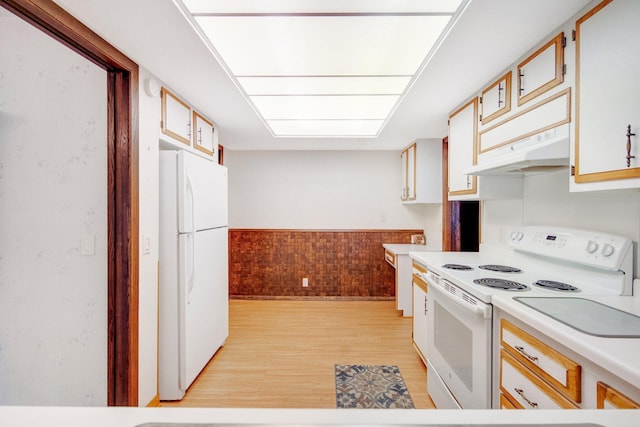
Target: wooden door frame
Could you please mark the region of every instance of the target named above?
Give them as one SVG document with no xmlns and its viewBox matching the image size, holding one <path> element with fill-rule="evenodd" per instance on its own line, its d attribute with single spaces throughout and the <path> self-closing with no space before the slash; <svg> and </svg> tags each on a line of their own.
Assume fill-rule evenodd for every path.
<svg viewBox="0 0 640 427">
<path fill-rule="evenodd" d="M 0 5 L 68 47 L 107 72 L 107 175 L 107 189 L 108 291 L 108 330 L 107 405 L 112 406 L 138 406 L 138 274 L 139 270 L 138 201 L 138 65 L 123 54 L 51 0 L 0 0 Z"/>
<path fill-rule="evenodd" d="M 442 192 L 443 196 L 442 205 L 442 251 L 460 251 L 461 246 L 459 212 L 460 203 L 456 201 L 449 201 L 448 196 L 449 191 L 448 178 L 448 137 L 445 137 L 442 142 L 443 143 L 442 156 L 442 169 L 443 173 L 442 180 Z"/>
</svg>

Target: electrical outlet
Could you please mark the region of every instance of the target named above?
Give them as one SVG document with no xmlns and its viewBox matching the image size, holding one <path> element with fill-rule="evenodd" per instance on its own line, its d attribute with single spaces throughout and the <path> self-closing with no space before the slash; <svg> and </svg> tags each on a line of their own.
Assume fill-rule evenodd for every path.
<svg viewBox="0 0 640 427">
<path fill-rule="evenodd" d="M 309 283 L 308 282 L 308 278 L 303 278 L 302 281 L 302 286 L 304 287 L 308 287 Z"/>
</svg>

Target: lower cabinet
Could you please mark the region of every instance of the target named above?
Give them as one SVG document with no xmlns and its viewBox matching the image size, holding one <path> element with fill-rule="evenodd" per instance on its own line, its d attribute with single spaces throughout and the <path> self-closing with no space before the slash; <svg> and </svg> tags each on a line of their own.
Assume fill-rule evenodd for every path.
<svg viewBox="0 0 640 427">
<path fill-rule="evenodd" d="M 578 408 L 581 401 L 581 366 L 555 348 L 529 334 L 506 319 L 500 319 L 500 391 L 515 408 L 536 409 L 573 409 Z"/>
<path fill-rule="evenodd" d="M 413 262 L 413 268 L 414 274 L 412 275 L 413 301 L 413 330 L 412 334 L 414 346 L 422 360 L 426 364 L 427 347 L 428 305 L 428 284 L 418 275 L 425 271 L 423 267 Z"/>
<path fill-rule="evenodd" d="M 619 391 L 602 382 L 597 382 L 597 409 L 640 409 L 640 404 L 634 401 L 630 398 Z"/>
<path fill-rule="evenodd" d="M 499 335 L 497 343 L 499 378 L 494 379 L 499 382 L 494 388 L 496 398 L 495 405 L 502 409 L 640 409 L 640 388 L 607 371 L 606 366 L 595 365 L 551 338 L 509 316 L 501 314 L 497 316 L 499 324 Z"/>
</svg>

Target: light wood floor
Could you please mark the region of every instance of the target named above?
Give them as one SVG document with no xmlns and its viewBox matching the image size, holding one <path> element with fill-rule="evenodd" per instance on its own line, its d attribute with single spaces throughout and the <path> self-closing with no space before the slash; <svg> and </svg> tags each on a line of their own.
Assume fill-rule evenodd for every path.
<svg viewBox="0 0 640 427">
<path fill-rule="evenodd" d="M 401 317 L 395 309 L 395 301 L 349 301 L 231 300 L 230 305 L 230 334 L 224 347 L 219 350 L 190 388 L 182 402 L 161 402 L 161 406 L 270 408 L 336 408 L 334 364 L 398 365 L 417 409 L 434 408 L 426 390 L 426 369 L 414 350 L 411 341 L 412 319 Z"/>
</svg>

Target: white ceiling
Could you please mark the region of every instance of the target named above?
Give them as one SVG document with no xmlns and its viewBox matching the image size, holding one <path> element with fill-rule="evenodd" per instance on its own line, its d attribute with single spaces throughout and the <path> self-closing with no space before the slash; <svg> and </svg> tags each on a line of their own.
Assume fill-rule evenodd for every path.
<svg viewBox="0 0 640 427">
<path fill-rule="evenodd" d="M 446 135 L 448 113 L 515 61 L 524 53 L 549 35 L 586 5 L 590 0 L 473 0 L 399 106 L 377 138 L 274 138 L 239 90 L 171 0 L 54 0 L 61 6 L 152 73 L 178 94 L 218 124 L 221 144 L 230 149 L 301 149 L 305 150 L 326 149 L 400 149 L 416 138 L 441 138 Z"/>
</svg>

